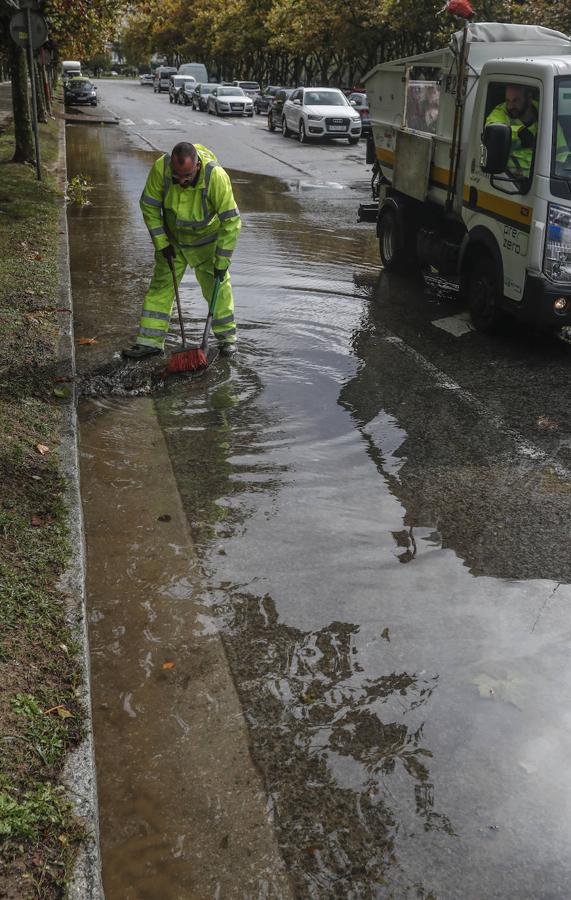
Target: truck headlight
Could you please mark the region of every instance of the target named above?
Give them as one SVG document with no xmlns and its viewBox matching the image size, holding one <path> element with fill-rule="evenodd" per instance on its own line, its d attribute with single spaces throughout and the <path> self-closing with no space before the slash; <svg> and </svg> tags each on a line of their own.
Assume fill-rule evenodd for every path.
<svg viewBox="0 0 571 900">
<path fill-rule="evenodd" d="M 554 281 L 567 283 L 571 281 L 571 208 L 549 203 L 548 208 L 548 215 L 544 257 L 543 270 L 546 276 Z"/>
</svg>

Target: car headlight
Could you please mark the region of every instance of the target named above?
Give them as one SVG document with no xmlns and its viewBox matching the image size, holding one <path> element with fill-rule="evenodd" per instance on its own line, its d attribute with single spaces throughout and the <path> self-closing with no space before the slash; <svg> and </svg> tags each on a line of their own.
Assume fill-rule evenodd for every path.
<svg viewBox="0 0 571 900">
<path fill-rule="evenodd" d="M 322 121 L 324 117 L 319 115 L 312 114 L 308 114 L 308 120 L 315 121 Z"/>
<path fill-rule="evenodd" d="M 558 282 L 571 282 L 571 208 L 549 203 L 548 208 L 548 215 L 543 268 L 545 274 L 551 279 Z"/>
</svg>

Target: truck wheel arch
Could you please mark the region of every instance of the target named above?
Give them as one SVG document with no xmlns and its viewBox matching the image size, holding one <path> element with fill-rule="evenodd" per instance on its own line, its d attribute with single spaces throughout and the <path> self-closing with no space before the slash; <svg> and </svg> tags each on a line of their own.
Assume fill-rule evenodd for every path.
<svg viewBox="0 0 571 900">
<path fill-rule="evenodd" d="M 498 275 L 498 283 L 503 289 L 504 280 L 502 255 L 496 239 L 492 232 L 484 226 L 476 226 L 466 237 L 460 250 L 459 267 L 461 292 L 465 294 L 466 280 L 469 273 L 478 259 L 485 257 L 491 258 L 497 269 Z"/>
</svg>

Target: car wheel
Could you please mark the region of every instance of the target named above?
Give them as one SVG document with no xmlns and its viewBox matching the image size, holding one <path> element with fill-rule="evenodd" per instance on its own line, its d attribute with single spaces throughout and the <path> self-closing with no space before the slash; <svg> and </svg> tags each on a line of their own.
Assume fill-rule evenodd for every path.
<svg viewBox="0 0 571 900">
<path fill-rule="evenodd" d="M 271 133 L 275 131 L 275 125 L 273 122 L 272 116 L 270 113 L 268 116 L 268 129 Z"/>
<path fill-rule="evenodd" d="M 496 268 L 490 257 L 484 256 L 475 260 L 467 276 L 467 285 L 468 303 L 471 320 L 478 331 L 489 334 L 495 332 L 503 319 L 503 315 L 499 307 L 501 293 L 499 288 Z"/>
<path fill-rule="evenodd" d="M 288 128 L 285 116 L 283 116 L 282 119 L 282 135 L 285 137 L 289 137 L 291 133 L 290 129 Z"/>
<path fill-rule="evenodd" d="M 216 103 L 215 108 L 215 112 L 216 116 L 220 116 L 220 113 L 218 105 Z"/>
<path fill-rule="evenodd" d="M 172 95 L 170 95 L 169 93 L 169 101 L 172 105 L 173 101 Z"/>
<path fill-rule="evenodd" d="M 358 144 L 359 140 L 359 137 L 349 137 L 348 139 L 348 143 L 351 145 L 355 145 Z"/>
<path fill-rule="evenodd" d="M 303 124 L 303 121 L 300 122 L 298 138 L 300 143 L 307 143 L 307 137 L 304 123 Z"/>
</svg>

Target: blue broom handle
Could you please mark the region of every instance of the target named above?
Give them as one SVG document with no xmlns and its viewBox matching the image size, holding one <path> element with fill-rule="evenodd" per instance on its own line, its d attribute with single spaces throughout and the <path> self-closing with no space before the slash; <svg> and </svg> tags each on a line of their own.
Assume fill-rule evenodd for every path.
<svg viewBox="0 0 571 900">
<path fill-rule="evenodd" d="M 206 352 L 208 345 L 208 339 L 216 304 L 221 282 L 220 277 L 216 275 L 213 289 L 212 298 L 210 304 L 202 341 L 201 346 L 202 350 Z"/>
</svg>

